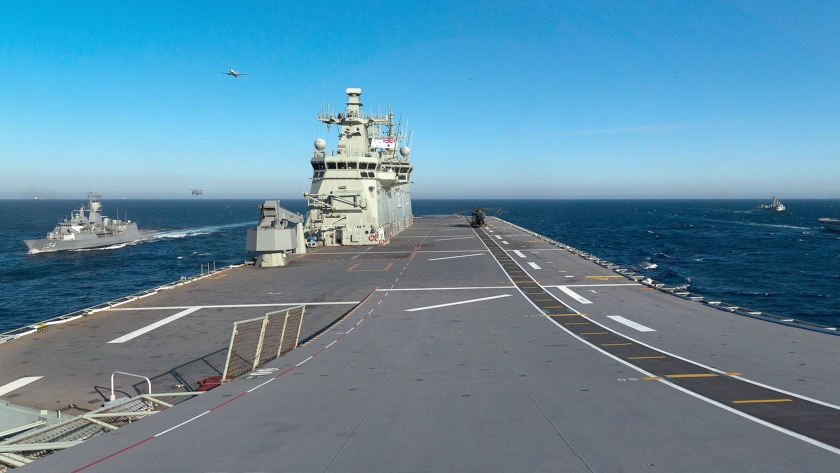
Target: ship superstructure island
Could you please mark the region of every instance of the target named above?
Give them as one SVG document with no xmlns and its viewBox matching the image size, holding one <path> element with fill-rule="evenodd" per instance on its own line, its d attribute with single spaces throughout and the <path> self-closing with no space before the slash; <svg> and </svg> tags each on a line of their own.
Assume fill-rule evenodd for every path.
<svg viewBox="0 0 840 473">
<path fill-rule="evenodd" d="M 304 194 L 308 201 L 308 212 L 305 225 L 305 238 L 312 244 L 327 246 L 352 245 L 374 245 L 385 244 L 395 235 L 411 225 L 413 219 L 409 185 L 413 168 L 409 160 L 410 149 L 405 143 L 406 137 L 400 133 L 399 124 L 394 124 L 394 113 L 389 109 L 384 115 L 363 113 L 360 98 L 362 92 L 360 88 L 346 88 L 347 108 L 339 113 L 320 112 L 317 119 L 327 125 L 328 131 L 335 124 L 338 132 L 337 149 L 326 152 L 327 141 L 322 138 L 315 139 L 311 163 L 313 172 L 310 192 Z"/>
<path fill-rule="evenodd" d="M 65 218 L 43 239 L 23 240 L 31 253 L 97 248 L 147 239 L 154 235 L 155 231 L 139 231 L 136 223 L 129 220 L 113 219 L 103 215 L 102 210 L 101 195 L 94 193 L 91 189 L 88 193 L 89 201 L 87 207 L 83 206 L 73 211 L 70 218 Z"/>
</svg>

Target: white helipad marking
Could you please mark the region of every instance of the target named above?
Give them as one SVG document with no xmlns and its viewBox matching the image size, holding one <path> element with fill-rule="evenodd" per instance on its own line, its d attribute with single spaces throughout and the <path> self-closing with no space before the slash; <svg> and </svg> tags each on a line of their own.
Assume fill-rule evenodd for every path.
<svg viewBox="0 0 840 473">
<path fill-rule="evenodd" d="M 541 267 L 535 263 L 533 262 L 528 262 L 529 265 L 534 269 L 541 269 Z"/>
<path fill-rule="evenodd" d="M 512 294 L 504 294 L 500 295 L 482 298 L 455 302 L 451 303 L 442 304 L 431 306 L 422 307 L 410 309 L 406 309 L 405 311 L 417 311 L 438 308 L 451 306 L 483 301 L 501 298 L 508 297 Z"/>
<path fill-rule="evenodd" d="M 525 258 L 526 256 L 521 251 L 517 250 L 513 250 L 513 253 L 517 255 L 517 256 L 521 258 Z"/>
<path fill-rule="evenodd" d="M 561 291 L 570 296 L 580 303 L 583 304 L 591 304 L 592 302 L 578 294 L 573 291 L 566 286 L 557 286 Z"/>
<path fill-rule="evenodd" d="M 108 342 L 109 343 L 123 343 L 160 327 L 174 321 L 202 308 L 200 307 L 190 307 L 171 316 L 154 323 Z"/>
<path fill-rule="evenodd" d="M 618 315 L 611 315 L 607 317 L 615 321 L 625 325 L 634 329 L 641 332 L 652 332 L 657 330 L 655 330 L 628 319 Z"/>
<path fill-rule="evenodd" d="M 28 377 L 24 377 L 12 382 L 5 384 L 7 385 L 0 386 L 0 395 L 4 395 L 19 388 L 38 380 L 42 378 L 42 376 L 32 376 Z"/>
<path fill-rule="evenodd" d="M 475 254 L 462 255 L 446 257 L 434 258 L 427 260 L 429 261 L 436 261 L 450 259 L 469 257 L 476 256 L 481 256 L 485 254 L 483 253 L 479 253 Z"/>
</svg>

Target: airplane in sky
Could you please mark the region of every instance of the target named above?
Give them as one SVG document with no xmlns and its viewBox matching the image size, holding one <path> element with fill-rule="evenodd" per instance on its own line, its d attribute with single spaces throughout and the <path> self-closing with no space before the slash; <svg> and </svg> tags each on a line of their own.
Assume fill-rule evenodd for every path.
<svg viewBox="0 0 840 473">
<path fill-rule="evenodd" d="M 194 196 L 199 196 L 203 194 L 203 190 L 199 189 L 191 189 L 193 197 Z"/>
<path fill-rule="evenodd" d="M 223 72 L 223 74 L 229 75 L 235 78 L 239 78 L 241 76 L 248 75 L 250 74 L 240 73 L 238 72 L 233 69 L 230 69 L 229 72 Z"/>
</svg>

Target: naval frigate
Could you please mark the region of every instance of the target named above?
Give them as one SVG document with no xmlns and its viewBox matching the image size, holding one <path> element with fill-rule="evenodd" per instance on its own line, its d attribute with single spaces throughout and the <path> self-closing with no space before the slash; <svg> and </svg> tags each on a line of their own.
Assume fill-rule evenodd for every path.
<svg viewBox="0 0 840 473">
<path fill-rule="evenodd" d="M 136 222 L 129 220 L 113 219 L 103 215 L 102 210 L 101 196 L 90 190 L 88 194 L 88 206 L 83 205 L 77 210 L 72 211 L 71 216 L 60 221 L 55 228 L 42 239 L 22 240 L 31 253 L 48 252 L 96 248 L 132 242 L 150 238 L 154 235 L 155 231 L 139 231 Z"/>
<path fill-rule="evenodd" d="M 361 88 L 347 88 L 346 110 L 336 114 L 322 111 L 317 119 L 326 125 L 328 130 L 333 126 L 337 126 L 338 136 L 337 149 L 327 153 L 325 138 L 316 138 L 311 163 L 313 169 L 311 189 L 303 194 L 309 203 L 304 235 L 311 245 L 329 246 L 386 244 L 392 237 L 409 226 L 413 219 L 409 188 L 412 166 L 409 160 L 410 148 L 405 144 L 406 136 L 401 134 L 399 124 L 394 122 L 394 112 L 389 108 L 385 114 L 369 114 L 362 111 L 360 97 L 362 92 Z"/>
</svg>

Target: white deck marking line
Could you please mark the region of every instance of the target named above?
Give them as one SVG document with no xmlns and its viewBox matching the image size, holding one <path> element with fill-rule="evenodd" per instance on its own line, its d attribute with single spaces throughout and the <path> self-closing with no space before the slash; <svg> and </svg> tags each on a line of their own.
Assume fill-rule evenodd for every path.
<svg viewBox="0 0 840 473">
<path fill-rule="evenodd" d="M 174 321 L 202 308 L 200 307 L 191 307 L 171 316 L 154 323 L 108 342 L 109 343 L 123 343 Z"/>
<path fill-rule="evenodd" d="M 421 254 L 442 253 L 462 253 L 467 250 L 421 250 L 416 253 Z M 482 251 L 486 253 L 490 252 L 486 250 L 476 249 L 478 250 L 471 250 L 474 251 Z"/>
<path fill-rule="evenodd" d="M 210 413 L 212 411 L 205 411 L 205 412 L 174 426 L 159 433 L 154 435 L 153 437 L 159 437 L 186 424 L 195 420 L 205 415 Z"/>
<path fill-rule="evenodd" d="M 495 238 L 497 238 L 497 240 L 502 240 L 503 236 L 501 235 L 494 235 Z"/>
<path fill-rule="evenodd" d="M 578 302 L 582 304 L 592 304 L 592 302 L 573 291 L 566 286 L 557 286 L 561 291 L 573 298 Z"/>
<path fill-rule="evenodd" d="M 583 284 L 573 285 L 575 284 L 566 285 L 566 287 L 598 287 L 621 286 L 639 286 L 642 284 L 636 283 L 611 283 L 609 284 Z M 562 286 L 553 286 L 559 288 Z M 548 287 L 553 287 L 551 286 L 545 286 Z"/>
<path fill-rule="evenodd" d="M 507 245 L 509 244 L 509 242 L 504 240 L 503 239 L 501 243 Z"/>
<path fill-rule="evenodd" d="M 275 380 L 277 378 L 270 378 L 270 379 L 246 391 L 248 393 L 250 393 L 262 387 Z"/>
<path fill-rule="evenodd" d="M 615 321 L 641 332 L 655 332 L 656 330 L 645 326 L 619 315 L 608 315 L 607 317 Z"/>
<path fill-rule="evenodd" d="M 528 262 L 529 266 L 530 266 L 534 269 L 538 269 L 536 270 L 543 269 L 540 266 L 533 262 Z"/>
<path fill-rule="evenodd" d="M 455 290 L 515 290 L 516 286 L 510 285 L 512 286 L 492 286 L 482 287 L 478 286 L 472 287 L 443 287 L 421 288 L 402 288 L 380 289 L 376 289 L 377 292 L 386 291 L 432 291 Z"/>
<path fill-rule="evenodd" d="M 517 255 L 520 258 L 526 258 L 526 254 L 525 256 L 520 250 L 513 250 L 513 253 Z"/>
<path fill-rule="evenodd" d="M 0 395 L 4 395 L 8 393 L 24 386 L 38 380 L 42 378 L 42 376 L 30 376 L 28 377 L 23 377 L 2 386 L 0 386 Z"/>
<path fill-rule="evenodd" d="M 477 253 L 473 254 L 463 255 L 444 257 L 427 259 L 429 260 L 427 261 L 436 261 L 443 260 L 460 258 L 476 256 L 482 256 L 486 253 Z"/>
<path fill-rule="evenodd" d="M 438 308 L 451 306 L 483 301 L 490 300 L 507 297 L 511 297 L 511 294 L 505 294 L 488 297 L 468 300 L 449 303 L 430 306 L 415 308 L 411 309 L 407 309 L 404 311 L 417 311 Z"/>
<path fill-rule="evenodd" d="M 275 307 L 288 306 L 311 305 L 356 305 L 360 301 L 338 301 L 336 302 L 306 302 L 284 303 L 271 303 L 249 304 L 210 305 L 198 306 L 166 306 L 148 307 L 120 308 L 114 307 L 106 310 L 136 311 L 151 310 L 191 309 L 192 308 L 206 309 L 211 308 L 237 308 L 260 307 Z"/>
</svg>

